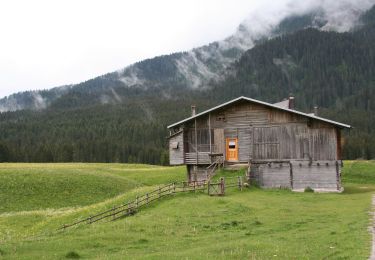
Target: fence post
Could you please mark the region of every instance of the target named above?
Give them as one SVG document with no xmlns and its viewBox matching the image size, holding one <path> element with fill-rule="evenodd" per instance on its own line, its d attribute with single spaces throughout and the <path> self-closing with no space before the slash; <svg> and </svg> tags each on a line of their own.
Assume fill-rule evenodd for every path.
<svg viewBox="0 0 375 260">
<path fill-rule="evenodd" d="M 209 185 L 207 187 L 208 195 L 210 195 L 210 182 L 209 180 L 207 185 Z"/>
<path fill-rule="evenodd" d="M 220 180 L 221 194 L 219 195 L 225 195 L 225 182 L 224 177 L 221 177 Z"/>
<path fill-rule="evenodd" d="M 112 215 L 114 221 L 115 218 L 115 206 L 113 206 L 112 211 Z"/>
<path fill-rule="evenodd" d="M 162 197 L 161 196 L 161 187 L 159 185 L 158 194 L 158 198 Z"/>
<path fill-rule="evenodd" d="M 148 205 L 149 201 L 149 195 L 150 194 L 146 193 L 146 202 Z"/>
<path fill-rule="evenodd" d="M 93 217 L 89 216 L 89 224 L 93 223 L 92 222 L 92 218 Z"/>
<path fill-rule="evenodd" d="M 243 191 L 242 190 L 242 183 L 241 176 L 238 176 L 238 186 L 239 190 Z"/>
<path fill-rule="evenodd" d="M 194 194 L 196 191 L 196 181 L 194 181 Z"/>
<path fill-rule="evenodd" d="M 174 181 L 173 186 L 173 193 L 176 193 L 176 183 Z"/>
</svg>

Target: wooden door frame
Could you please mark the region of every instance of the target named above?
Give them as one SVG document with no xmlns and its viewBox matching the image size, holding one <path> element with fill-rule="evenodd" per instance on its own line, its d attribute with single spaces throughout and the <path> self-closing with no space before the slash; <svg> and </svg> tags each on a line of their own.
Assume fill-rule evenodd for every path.
<svg viewBox="0 0 375 260">
<path fill-rule="evenodd" d="M 226 137 L 225 140 L 225 161 L 230 162 L 238 162 L 239 160 L 239 156 L 238 137 Z M 233 160 L 229 160 L 229 153 L 228 155 L 229 147 L 229 142 L 232 140 L 234 140 L 236 144 L 236 149 L 235 147 L 236 153 L 236 158 Z"/>
</svg>

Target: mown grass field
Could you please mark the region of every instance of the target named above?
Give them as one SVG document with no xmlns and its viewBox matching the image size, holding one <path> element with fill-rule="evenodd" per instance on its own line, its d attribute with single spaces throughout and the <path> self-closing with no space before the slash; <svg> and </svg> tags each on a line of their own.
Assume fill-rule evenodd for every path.
<svg viewBox="0 0 375 260">
<path fill-rule="evenodd" d="M 162 200 L 130 217 L 111 222 L 101 222 L 91 225 L 83 225 L 63 232 L 55 230 L 62 225 L 132 199 L 137 195 L 155 189 L 159 184 L 185 180 L 185 167 L 160 167 L 144 165 L 104 164 L 0 164 L 0 258 L 9 259 L 56 259 L 79 258 L 112 259 L 287 259 L 367 259 L 370 253 L 371 236 L 367 229 L 370 223 L 371 197 L 375 192 L 375 162 L 345 162 L 343 177 L 345 192 L 340 194 L 295 193 L 285 190 L 263 190 L 252 187 L 241 192 L 233 188 L 227 190 L 226 197 L 210 197 L 203 193 L 189 194 L 180 194 Z"/>
</svg>

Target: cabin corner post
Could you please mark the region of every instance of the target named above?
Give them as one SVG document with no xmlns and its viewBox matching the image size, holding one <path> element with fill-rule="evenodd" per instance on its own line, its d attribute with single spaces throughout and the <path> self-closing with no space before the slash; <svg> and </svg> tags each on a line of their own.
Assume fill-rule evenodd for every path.
<svg viewBox="0 0 375 260">
<path fill-rule="evenodd" d="M 212 140 L 211 131 L 211 113 L 209 113 L 208 116 L 208 120 L 209 136 L 209 143 L 210 155 L 212 154 L 212 142 L 211 138 Z M 212 163 L 212 156 L 210 156 L 210 162 Z"/>
<path fill-rule="evenodd" d="M 197 121 L 195 117 L 194 123 L 195 141 L 196 157 L 196 165 L 198 165 L 198 161 L 199 157 L 198 150 L 197 133 Z"/>
<path fill-rule="evenodd" d="M 337 144 L 336 142 L 337 147 L 336 152 L 336 156 L 337 160 L 342 160 L 342 151 L 341 134 L 341 130 L 338 128 L 336 128 L 336 140 Z"/>
</svg>

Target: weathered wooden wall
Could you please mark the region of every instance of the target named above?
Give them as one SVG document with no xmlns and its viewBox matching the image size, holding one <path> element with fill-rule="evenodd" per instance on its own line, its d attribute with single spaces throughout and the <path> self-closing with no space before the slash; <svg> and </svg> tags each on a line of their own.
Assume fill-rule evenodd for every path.
<svg viewBox="0 0 375 260">
<path fill-rule="evenodd" d="M 197 152 L 193 152 L 189 153 L 185 153 L 185 160 L 186 164 L 205 164 L 203 165 L 211 164 L 211 160 L 209 154 L 211 153 L 207 152 L 201 152 L 195 153 Z"/>
<path fill-rule="evenodd" d="M 257 165 L 251 169 L 256 172 L 251 173 L 257 176 L 254 180 L 262 187 L 269 188 L 291 188 L 290 167 L 289 163 L 269 163 L 267 164 L 261 164 Z"/>
<path fill-rule="evenodd" d="M 309 187 L 313 189 L 334 190 L 339 190 L 341 185 L 341 181 L 339 176 L 340 172 L 339 163 L 335 161 L 318 161 L 310 163 L 309 162 L 291 161 L 293 176 L 293 189 L 297 190 L 301 190 Z"/>
<path fill-rule="evenodd" d="M 170 161 L 170 165 L 181 165 L 185 163 L 184 156 L 185 158 L 184 151 L 184 135 L 182 131 L 181 132 L 169 138 L 169 151 Z M 178 147 L 176 149 L 174 145 L 177 143 Z"/>
<path fill-rule="evenodd" d="M 188 174 L 188 182 L 199 181 L 197 182 L 207 180 L 208 176 L 207 175 L 207 170 L 205 166 L 195 165 L 189 165 L 187 166 Z"/>
<path fill-rule="evenodd" d="M 210 152 L 208 133 L 211 126 L 211 152 L 225 152 L 224 146 L 225 138 L 238 138 L 239 144 L 239 162 L 247 162 L 251 159 L 262 159 L 266 160 L 275 159 L 301 159 L 324 160 L 338 160 L 337 132 L 336 128 L 331 125 L 301 116 L 260 105 L 247 102 L 242 102 L 211 112 L 210 116 L 206 115 L 197 119 L 196 126 L 198 133 L 198 149 L 199 155 L 198 161 L 203 164 L 207 162 L 206 152 Z M 193 157 L 195 141 L 194 136 L 195 126 L 195 122 L 192 121 L 185 125 L 189 137 L 189 147 L 187 156 L 189 159 L 187 163 L 196 163 Z"/>
<path fill-rule="evenodd" d="M 250 173 L 251 179 L 257 183 L 260 186 L 264 188 L 290 188 L 294 190 L 303 190 L 309 187 L 315 190 L 330 191 L 339 191 L 341 188 L 340 174 L 341 170 L 340 165 L 338 161 L 314 161 L 314 162 L 299 160 L 293 160 L 289 162 L 259 163 L 252 164 Z"/>
</svg>

